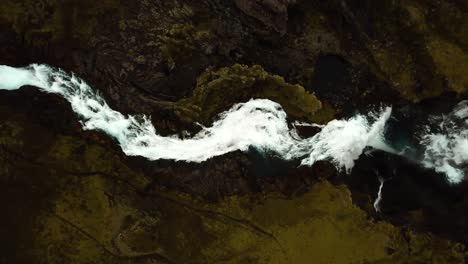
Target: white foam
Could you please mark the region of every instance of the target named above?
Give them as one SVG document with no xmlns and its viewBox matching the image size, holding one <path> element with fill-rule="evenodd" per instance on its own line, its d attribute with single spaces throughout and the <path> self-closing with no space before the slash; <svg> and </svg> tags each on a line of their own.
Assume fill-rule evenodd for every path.
<svg viewBox="0 0 468 264">
<path fill-rule="evenodd" d="M 383 186 L 385 182 L 385 179 L 379 176 L 378 179 L 380 183 L 377 195 L 377 197 L 373 204 L 374 208 L 377 213 L 380 213 L 381 211 L 380 202 L 381 204 L 382 198 L 382 192 Z"/>
<path fill-rule="evenodd" d="M 468 101 L 462 101 L 456 106 L 452 112 L 447 115 L 432 118 L 432 123 L 436 122 L 437 132 L 427 132 L 422 135 L 422 143 L 424 147 L 424 154 L 422 163 L 425 167 L 434 169 L 438 172 L 443 173 L 447 176 L 448 181 L 452 183 L 458 183 L 462 181 L 465 175 L 463 167 L 467 168 L 468 162 Z M 428 127 L 427 131 L 431 131 Z"/>
<path fill-rule="evenodd" d="M 347 120 L 333 120 L 326 125 L 319 133 L 309 139 L 305 139 L 293 147 L 299 148 L 292 153 L 303 153 L 309 155 L 302 160 L 302 164 L 310 166 L 319 160 L 331 160 L 339 168 L 344 167 L 348 173 L 354 166 L 354 161 L 358 159 L 365 147 L 370 146 L 377 149 L 390 150 L 383 141 L 383 133 L 386 122 L 390 116 L 391 112 L 391 108 L 389 107 L 381 111 L 378 115 L 372 114 L 378 118 L 372 125 L 365 116 L 359 115 Z"/>
<path fill-rule="evenodd" d="M 235 105 L 229 110 L 221 114 L 211 127 L 204 128 L 192 138 L 180 138 L 176 136 L 165 137 L 158 135 L 154 127 L 146 116 L 126 116 L 110 108 L 102 97 L 82 80 L 61 70 L 44 65 L 32 65 L 25 68 L 14 68 L 0 65 L 0 89 L 14 90 L 24 85 L 33 85 L 46 92 L 59 94 L 69 101 L 73 110 L 78 114 L 85 130 L 100 130 L 116 139 L 126 155 L 142 156 L 151 160 L 166 159 L 199 162 L 237 150 L 247 151 L 250 146 L 262 151 L 274 153 L 285 159 L 302 159 L 302 165 L 310 165 L 319 160 L 330 160 L 339 168 L 343 168 L 349 172 L 354 165 L 354 161 L 359 157 L 367 146 L 392 151 L 384 142 L 382 133 L 391 112 L 391 107 L 369 117 L 358 115 L 348 120 L 334 120 L 324 126 L 321 131 L 312 137 L 303 139 L 298 134 L 294 127 L 290 129 L 286 120 L 287 116 L 279 104 L 265 99 L 257 99 Z"/>
<path fill-rule="evenodd" d="M 3 65 L 0 65 L 0 90 L 14 90 L 26 85 L 30 85 L 37 86 L 36 79 L 33 74 L 34 73 L 30 69 L 22 68 L 15 68 Z"/>
</svg>

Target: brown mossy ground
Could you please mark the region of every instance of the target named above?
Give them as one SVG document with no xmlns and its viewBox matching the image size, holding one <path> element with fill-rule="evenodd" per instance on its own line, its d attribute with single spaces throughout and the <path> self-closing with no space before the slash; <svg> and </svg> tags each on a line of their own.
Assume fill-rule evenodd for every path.
<svg viewBox="0 0 468 264">
<path fill-rule="evenodd" d="M 413 101 L 417 101 L 438 96 L 447 91 L 453 91 L 459 94 L 464 94 L 468 86 L 468 80 L 463 72 L 468 66 L 468 58 L 466 54 L 466 48 L 467 34 L 464 34 L 465 26 L 468 22 L 468 17 L 466 11 L 466 5 L 455 1 L 434 2 L 422 0 L 412 0 L 403 2 L 385 1 L 376 2 L 366 1 L 360 4 L 351 2 L 343 5 L 349 20 L 354 24 L 356 35 L 367 50 L 369 65 L 375 65 L 374 72 L 380 78 L 385 80 L 405 98 Z"/>
</svg>

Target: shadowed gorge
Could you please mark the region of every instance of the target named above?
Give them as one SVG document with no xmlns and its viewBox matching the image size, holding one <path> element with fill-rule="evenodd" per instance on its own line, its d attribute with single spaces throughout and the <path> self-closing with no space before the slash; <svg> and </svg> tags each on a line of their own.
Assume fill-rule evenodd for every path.
<svg viewBox="0 0 468 264">
<path fill-rule="evenodd" d="M 0 263 L 465 263 L 468 259 L 468 186 L 465 177 L 468 167 L 467 42 L 468 6 L 464 1 L 348 1 L 256 0 L 146 1 L 5 0 L 0 3 L 0 142 L 1 248 Z"/>
</svg>

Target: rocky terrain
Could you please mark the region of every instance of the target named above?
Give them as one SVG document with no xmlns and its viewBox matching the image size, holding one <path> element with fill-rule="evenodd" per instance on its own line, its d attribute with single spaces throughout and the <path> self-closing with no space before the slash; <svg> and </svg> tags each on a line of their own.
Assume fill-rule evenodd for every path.
<svg viewBox="0 0 468 264">
<path fill-rule="evenodd" d="M 0 91 L 0 188 L 2 215 L 0 219 L 1 263 L 463 263 L 467 261 L 468 227 L 468 185 L 450 186 L 437 175 L 383 153 L 380 164 L 370 164 L 364 158 L 350 176 L 323 162 L 307 168 L 254 153 L 232 153 L 198 164 L 162 160 L 152 162 L 139 158 L 125 156 L 115 142 L 98 132 L 83 131 L 71 108 L 63 99 L 26 87 L 16 92 Z M 197 132 L 200 124 L 209 125 L 219 113 L 251 98 L 267 98 L 279 102 L 292 120 L 322 123 L 366 109 L 372 105 L 393 104 L 403 120 L 410 113 L 419 118 L 424 113 L 440 113 L 468 96 L 468 4 L 465 0 L 434 1 L 418 0 L 394 1 L 216 0 L 186 1 L 131 0 L 3 0 L 0 4 L 0 64 L 20 66 L 36 62 L 54 65 L 75 73 L 101 92 L 111 106 L 124 113 L 144 113 L 150 115 L 157 130 L 164 135 Z M 377 171 L 395 179 L 380 214 L 372 206 L 378 190 Z M 302 129 L 303 135 L 313 135 L 314 129 Z"/>
</svg>

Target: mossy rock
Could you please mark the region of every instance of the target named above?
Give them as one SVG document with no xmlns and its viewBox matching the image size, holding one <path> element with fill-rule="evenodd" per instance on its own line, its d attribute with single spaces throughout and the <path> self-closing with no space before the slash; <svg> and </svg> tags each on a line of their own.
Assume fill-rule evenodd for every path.
<svg viewBox="0 0 468 264">
<path fill-rule="evenodd" d="M 355 17 L 355 23 L 368 54 L 368 63 L 373 69 L 374 74 L 391 85 L 395 90 L 399 92 L 402 98 L 417 102 L 427 98 L 433 98 L 439 96 L 448 91 L 463 94 L 467 92 L 468 82 L 466 71 L 468 64 L 468 55 L 465 48 L 467 42 L 466 27 L 468 20 L 465 7 L 452 1 L 440 1 L 410 0 L 401 2 L 389 1 L 382 1 L 369 4 L 366 11 Z M 359 13 L 358 6 L 354 5 L 353 12 Z M 375 19 L 375 23 L 369 22 L 371 18 Z"/>
<path fill-rule="evenodd" d="M 225 67 L 215 71 L 207 71 L 197 78 L 197 85 L 193 93 L 192 97 L 180 100 L 177 104 L 178 114 L 183 119 L 194 122 L 209 123 L 218 114 L 226 110 L 234 104 L 241 102 L 245 102 L 253 98 L 259 98 L 268 99 L 280 103 L 289 116 L 295 119 L 307 121 L 313 120 L 316 112 L 323 107 L 321 103 L 313 94 L 307 92 L 302 86 L 287 83 L 282 77 L 268 73 L 260 65 L 249 66 L 237 64 L 230 67 Z"/>
<path fill-rule="evenodd" d="M 163 57 L 168 63 L 170 68 L 175 67 L 177 62 L 191 56 L 195 51 L 199 51 L 203 49 L 202 45 L 205 43 L 209 43 L 214 37 L 209 28 L 204 25 L 197 27 L 191 24 L 174 24 L 163 36 L 159 36 L 161 43 L 160 50 Z"/>
<path fill-rule="evenodd" d="M 57 43 L 66 40 L 78 40 L 81 44 L 86 45 L 89 40 L 93 35 L 99 18 L 118 7 L 119 1 L 115 0 L 91 1 L 87 0 L 83 1 L 69 0 L 60 1 L 58 0 L 22 0 L 18 1 L 10 0 L 4 0 L 0 6 L 0 24 L 4 24 L 8 25 L 29 43 L 39 46 L 44 46 L 50 43 Z"/>
</svg>

